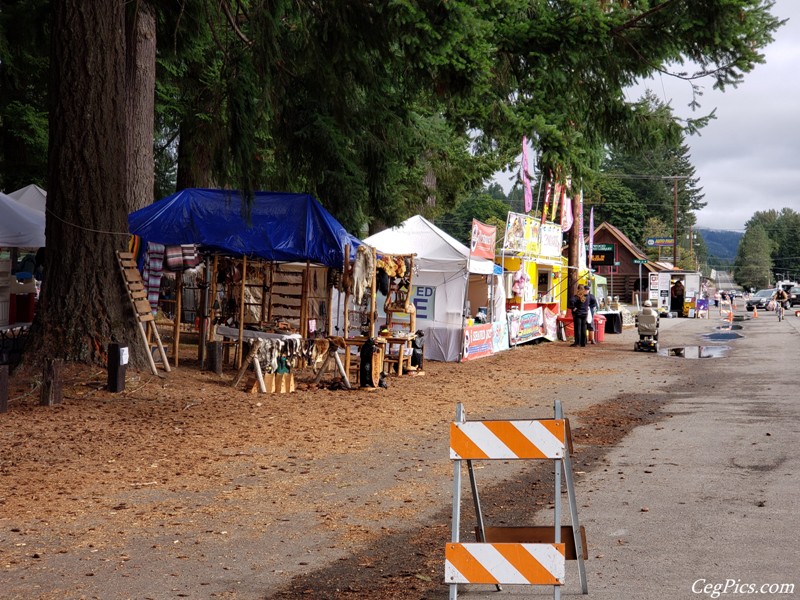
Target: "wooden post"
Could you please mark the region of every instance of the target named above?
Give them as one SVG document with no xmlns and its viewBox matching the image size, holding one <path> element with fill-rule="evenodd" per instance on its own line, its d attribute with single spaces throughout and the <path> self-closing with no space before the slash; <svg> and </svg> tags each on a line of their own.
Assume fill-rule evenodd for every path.
<svg viewBox="0 0 800 600">
<path fill-rule="evenodd" d="M 5 413 L 8 409 L 8 393 L 9 369 L 8 365 L 0 365 L 0 413 Z"/>
<path fill-rule="evenodd" d="M 243 354 L 243 336 L 244 326 L 245 304 L 245 295 L 247 275 L 247 258 L 244 254 L 242 261 L 242 274 L 240 290 L 239 328 L 239 336 L 236 359 L 236 367 L 240 368 L 242 364 Z"/>
<path fill-rule="evenodd" d="M 268 262 L 269 270 L 269 283 L 270 287 L 269 296 L 269 300 L 267 314 L 266 318 L 268 323 L 272 323 L 273 319 L 273 297 L 272 290 L 274 286 L 275 274 L 275 266 L 273 262 Z"/>
<path fill-rule="evenodd" d="M 176 309 L 176 313 L 174 317 L 173 328 L 173 359 L 175 367 L 177 368 L 179 364 L 180 332 L 180 325 L 182 317 L 183 278 L 181 272 L 176 272 L 176 283 L 175 287 L 176 291 L 176 301 L 175 305 Z"/>
<path fill-rule="evenodd" d="M 211 298 L 209 310 L 209 315 L 210 323 L 213 324 L 216 318 L 216 309 L 214 308 L 217 301 L 217 282 L 218 260 L 218 255 L 215 254 L 213 260 L 211 273 L 208 274 L 211 292 Z M 215 328 L 212 326 L 208 328 L 207 335 L 208 333 L 207 339 L 209 342 L 214 341 L 212 337 L 215 332 Z"/>
<path fill-rule="evenodd" d="M 43 406 L 49 406 L 60 405 L 62 401 L 62 381 L 63 359 L 47 359 L 44 366 L 42 391 L 40 404 Z"/>
<path fill-rule="evenodd" d="M 308 338 L 308 291 L 310 279 L 310 261 L 307 260 L 306 266 L 303 275 L 301 290 L 300 330 L 301 337 Z"/>
</svg>

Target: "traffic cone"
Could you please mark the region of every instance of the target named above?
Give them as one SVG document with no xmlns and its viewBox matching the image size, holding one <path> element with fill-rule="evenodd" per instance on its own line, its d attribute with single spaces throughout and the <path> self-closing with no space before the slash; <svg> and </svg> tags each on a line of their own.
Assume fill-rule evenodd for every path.
<svg viewBox="0 0 800 600">
<path fill-rule="evenodd" d="M 756 308 L 754 305 L 753 309 L 753 313 L 752 317 L 754 318 L 758 318 L 757 306 Z"/>
<path fill-rule="evenodd" d="M 733 310 L 731 309 L 728 313 L 728 319 L 727 317 L 728 322 L 732 322 L 733 320 Z"/>
</svg>

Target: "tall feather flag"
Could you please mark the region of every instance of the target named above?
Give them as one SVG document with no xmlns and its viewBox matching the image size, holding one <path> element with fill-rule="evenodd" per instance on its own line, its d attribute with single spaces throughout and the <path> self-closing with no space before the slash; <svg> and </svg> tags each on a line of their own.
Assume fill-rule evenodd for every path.
<svg viewBox="0 0 800 600">
<path fill-rule="evenodd" d="M 526 136 L 523 136 L 522 141 L 522 176 L 524 191 L 524 205 L 526 213 L 532 210 L 532 195 L 531 184 L 528 171 L 528 159 L 527 140 Z"/>
<path fill-rule="evenodd" d="M 578 205 L 578 214 L 576 217 L 577 221 L 579 241 L 578 262 L 579 272 L 585 269 L 587 264 L 587 257 L 584 232 L 583 203 L 583 193 L 581 189 Z"/>
<path fill-rule="evenodd" d="M 561 229 L 564 233 L 569 231 L 573 225 L 574 219 L 572 208 L 572 201 L 569 195 L 565 193 L 562 197 L 561 208 Z"/>
<path fill-rule="evenodd" d="M 588 251 L 588 268 L 591 272 L 592 264 L 593 243 L 594 235 L 594 219 L 593 215 L 594 207 L 592 206 L 590 210 L 589 226 Z"/>
<path fill-rule="evenodd" d="M 552 204 L 550 217 L 550 221 L 554 223 L 556 218 L 556 215 L 560 205 L 563 201 L 566 193 L 566 186 L 560 183 L 557 188 L 558 192 L 558 195 L 554 197 L 554 200 Z"/>
<path fill-rule="evenodd" d="M 542 213 L 541 220 L 541 224 L 545 224 L 547 215 L 549 208 L 551 197 L 551 195 L 555 195 L 554 187 L 558 184 L 551 184 L 552 178 L 552 172 L 551 172 L 545 185 L 545 192 Z"/>
</svg>

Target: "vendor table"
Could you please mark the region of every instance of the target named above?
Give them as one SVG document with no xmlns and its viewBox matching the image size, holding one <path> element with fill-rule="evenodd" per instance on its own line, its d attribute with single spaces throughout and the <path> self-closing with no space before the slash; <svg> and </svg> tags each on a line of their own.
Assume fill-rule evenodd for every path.
<svg viewBox="0 0 800 600">
<path fill-rule="evenodd" d="M 386 344 L 386 348 L 383 360 L 384 370 L 387 374 L 390 374 L 394 365 L 396 365 L 396 374 L 400 375 L 409 370 L 411 366 L 412 350 L 412 343 L 414 339 L 414 333 L 404 335 L 396 335 L 384 337 Z"/>
<path fill-rule="evenodd" d="M 260 339 L 264 341 L 267 348 L 276 350 L 279 353 L 285 350 L 289 345 L 290 355 L 302 350 L 303 337 L 296 333 L 291 333 L 283 334 L 244 329 L 242 332 L 242 341 Z M 216 327 L 216 333 L 226 339 L 231 340 L 239 341 L 239 329 L 234 327 L 222 326 Z"/>
<path fill-rule="evenodd" d="M 603 316 L 606 318 L 605 329 L 605 333 L 609 333 L 622 334 L 622 316 L 620 311 L 599 311 L 596 313 Z"/>
</svg>

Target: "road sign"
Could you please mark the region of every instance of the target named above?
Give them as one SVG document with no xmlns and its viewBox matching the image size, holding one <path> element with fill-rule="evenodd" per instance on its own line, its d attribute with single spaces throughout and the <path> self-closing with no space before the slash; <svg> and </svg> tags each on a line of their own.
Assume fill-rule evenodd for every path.
<svg viewBox="0 0 800 600">
<path fill-rule="evenodd" d="M 648 259 L 633 259 L 633 263 L 636 264 L 646 264 L 648 263 Z"/>
</svg>

